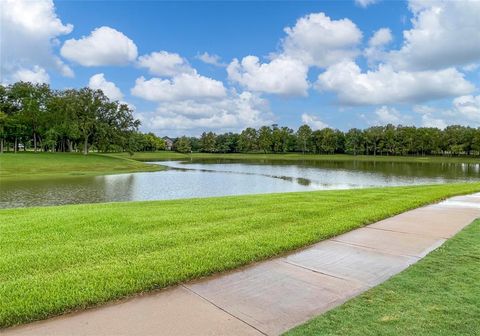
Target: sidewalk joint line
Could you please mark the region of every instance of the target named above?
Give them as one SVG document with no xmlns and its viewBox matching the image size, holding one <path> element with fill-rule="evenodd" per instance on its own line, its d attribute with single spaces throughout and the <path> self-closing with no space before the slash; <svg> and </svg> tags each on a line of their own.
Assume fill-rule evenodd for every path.
<svg viewBox="0 0 480 336">
<path fill-rule="evenodd" d="M 366 228 L 371 229 L 384 231 L 397 233 L 406 234 L 422 237 L 428 238 L 445 239 L 449 239 L 449 237 L 440 236 L 436 236 L 425 234 L 416 233 L 401 231 L 390 229 L 381 228 L 373 227 L 369 227 L 367 226 L 363 228 Z"/>
<path fill-rule="evenodd" d="M 226 310 L 213 302 L 195 291 L 189 287 L 184 284 L 180 284 L 180 286 L 186 289 L 197 296 L 201 298 L 212 305 L 229 315 L 235 319 L 236 319 L 241 322 L 242 322 L 260 333 L 263 335 L 268 336 L 268 334 L 267 334 L 261 330 L 251 324 L 236 316 Z"/>
<path fill-rule="evenodd" d="M 342 241 L 340 240 L 336 240 L 335 238 L 331 238 L 331 240 L 336 242 L 341 243 L 348 245 L 350 245 L 356 247 L 365 248 L 374 251 L 391 255 L 395 256 L 408 257 L 417 259 L 417 261 L 423 258 L 415 255 L 405 254 L 397 254 L 392 252 L 381 250 L 365 245 L 357 244 L 349 242 Z"/>
<path fill-rule="evenodd" d="M 362 245 L 358 245 L 353 243 L 349 243 L 344 241 L 336 240 L 335 238 L 339 237 L 338 235 L 337 237 L 333 237 L 328 240 L 330 241 L 339 244 L 341 244 L 356 248 L 363 249 L 368 251 L 372 253 L 376 253 L 382 255 L 387 255 L 396 257 L 407 258 L 413 258 L 418 260 L 422 258 L 420 258 L 416 256 L 397 254 L 395 254 L 391 252 L 379 250 L 378 249 Z"/>
<path fill-rule="evenodd" d="M 359 282 L 361 284 L 366 285 L 366 284 L 358 280 L 356 280 L 345 277 L 335 275 L 308 267 L 303 265 L 288 261 L 288 260 L 285 259 L 281 261 L 292 266 L 298 267 L 309 271 L 327 276 L 342 280 L 347 281 Z"/>
</svg>

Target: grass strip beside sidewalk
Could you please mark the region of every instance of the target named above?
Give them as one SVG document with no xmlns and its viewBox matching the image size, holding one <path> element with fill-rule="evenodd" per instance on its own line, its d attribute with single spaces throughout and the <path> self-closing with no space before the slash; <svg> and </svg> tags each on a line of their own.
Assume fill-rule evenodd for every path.
<svg viewBox="0 0 480 336">
<path fill-rule="evenodd" d="M 0 327 L 6 327 L 89 307 L 120 298 L 165 287 L 269 258 L 334 236 L 399 213 L 452 196 L 480 191 L 480 184 L 465 184 L 455 184 L 291 193 L 166 201 L 96 204 L 50 207 L 0 210 Z"/>
</svg>

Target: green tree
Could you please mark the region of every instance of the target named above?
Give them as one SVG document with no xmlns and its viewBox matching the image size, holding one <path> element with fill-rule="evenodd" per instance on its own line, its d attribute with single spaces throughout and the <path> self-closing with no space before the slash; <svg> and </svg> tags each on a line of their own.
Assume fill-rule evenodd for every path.
<svg viewBox="0 0 480 336">
<path fill-rule="evenodd" d="M 165 140 L 161 138 L 150 132 L 150 133 L 145 134 L 144 137 L 146 141 L 146 145 L 143 150 L 148 151 L 155 151 L 164 150 L 166 146 L 165 141 Z"/>
<path fill-rule="evenodd" d="M 258 145 L 259 149 L 263 151 L 264 153 L 268 153 L 272 148 L 272 129 L 267 126 L 263 126 L 259 129 L 258 134 Z"/>
<path fill-rule="evenodd" d="M 396 151 L 396 142 L 395 140 L 396 128 L 393 124 L 388 124 L 384 129 L 384 135 L 383 139 L 382 148 L 386 153 L 387 155 L 392 154 L 390 155 L 394 155 Z"/>
<path fill-rule="evenodd" d="M 55 151 L 59 138 L 59 134 L 55 128 L 53 127 L 52 126 L 45 134 L 45 140 L 44 140 L 46 148 L 50 149 L 53 153 Z"/>
<path fill-rule="evenodd" d="M 307 125 L 301 125 L 297 131 L 298 144 L 300 147 L 303 154 L 308 151 L 309 145 L 311 142 L 312 133 L 312 129 Z"/>
<path fill-rule="evenodd" d="M 363 133 L 360 129 L 354 128 L 348 131 L 345 135 L 345 151 L 348 153 L 355 155 L 360 154 L 364 152 L 364 146 L 365 142 Z"/>
<path fill-rule="evenodd" d="M 383 136 L 384 136 L 383 131 L 383 127 L 381 126 L 375 126 L 367 129 L 364 132 L 366 143 L 367 148 L 371 151 L 372 151 L 374 156 L 376 156 L 379 150 L 382 146 Z"/>
<path fill-rule="evenodd" d="M 338 153 L 345 153 L 345 133 L 337 129 L 336 131 L 335 129 L 336 147 L 335 152 Z"/>
<path fill-rule="evenodd" d="M 238 143 L 239 144 L 239 148 L 241 152 L 249 152 L 257 150 L 258 146 L 258 142 L 257 133 L 255 129 L 253 128 L 247 128 L 241 132 Z"/>
<path fill-rule="evenodd" d="M 216 148 L 216 135 L 212 132 L 203 132 L 200 139 L 200 145 L 201 151 L 206 152 L 212 153 L 215 152 Z"/>
<path fill-rule="evenodd" d="M 287 127 L 282 127 L 280 128 L 275 125 L 273 128 L 272 135 L 273 147 L 273 151 L 278 153 L 280 152 L 285 153 L 294 150 L 295 142 L 294 140 L 295 138 L 293 130 Z"/>
<path fill-rule="evenodd" d="M 91 140 L 99 126 L 99 113 L 107 99 L 101 90 L 93 90 L 89 88 L 81 88 L 79 91 L 75 100 L 76 116 L 78 126 L 83 142 L 83 154 L 87 156 L 89 149 L 89 145 Z"/>
<path fill-rule="evenodd" d="M 0 154 L 4 152 L 4 149 L 5 139 L 7 136 L 6 128 L 7 120 L 9 116 L 8 113 L 10 109 L 10 101 L 8 97 L 8 92 L 6 87 L 2 85 L 0 85 Z"/>
<path fill-rule="evenodd" d="M 182 136 L 175 141 L 174 146 L 174 147 L 177 152 L 184 153 L 189 153 L 192 151 L 191 142 L 189 138 L 185 136 Z"/>
<path fill-rule="evenodd" d="M 227 153 L 231 153 L 238 152 L 238 150 L 239 134 L 231 133 L 232 132 L 223 134 L 217 136 L 216 145 L 216 149 L 218 152 Z"/>
<path fill-rule="evenodd" d="M 7 119 L 5 125 L 5 129 L 9 140 L 13 143 L 13 147 L 15 154 L 18 150 L 19 144 L 22 139 L 25 139 L 28 133 L 28 129 L 25 125 L 23 121 L 17 113 Z"/>
<path fill-rule="evenodd" d="M 312 151 L 316 153 L 322 153 L 322 149 L 323 137 L 324 136 L 323 132 L 320 131 L 322 130 L 316 130 L 312 132 Z"/>
<path fill-rule="evenodd" d="M 1 155 L 4 151 L 4 140 L 6 136 L 6 132 L 5 127 L 7 122 L 7 118 L 8 118 L 7 114 L 0 110 L 0 153 Z"/>
<path fill-rule="evenodd" d="M 322 152 L 330 154 L 334 154 L 337 149 L 338 140 L 337 138 L 337 134 L 333 129 L 329 128 L 325 128 L 319 131 L 323 134 L 321 148 Z"/>
<path fill-rule="evenodd" d="M 474 155 L 480 155 L 480 128 L 476 128 L 478 129 L 475 129 L 474 134 L 472 140 L 472 149 L 474 153 Z"/>
<path fill-rule="evenodd" d="M 34 84 L 27 82 L 17 82 L 11 86 L 10 93 L 20 111 L 20 117 L 24 127 L 28 127 L 32 137 L 34 149 L 35 153 L 37 150 L 37 142 L 39 138 L 39 132 L 47 104 L 47 102 L 51 95 L 50 87 L 46 84 Z"/>
</svg>

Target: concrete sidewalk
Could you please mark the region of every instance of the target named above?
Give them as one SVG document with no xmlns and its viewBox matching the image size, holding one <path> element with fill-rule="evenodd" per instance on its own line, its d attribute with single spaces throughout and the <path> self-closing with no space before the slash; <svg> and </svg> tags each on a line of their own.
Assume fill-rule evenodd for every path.
<svg viewBox="0 0 480 336">
<path fill-rule="evenodd" d="M 237 270 L 98 308 L 71 314 L 2 331 L 2 335 L 252 335 L 277 335 L 330 309 L 382 282 L 411 265 L 442 244 L 480 215 L 480 193 L 467 196 L 455 197 L 443 202 L 410 211 L 316 244 L 287 256 L 273 259 Z"/>
</svg>

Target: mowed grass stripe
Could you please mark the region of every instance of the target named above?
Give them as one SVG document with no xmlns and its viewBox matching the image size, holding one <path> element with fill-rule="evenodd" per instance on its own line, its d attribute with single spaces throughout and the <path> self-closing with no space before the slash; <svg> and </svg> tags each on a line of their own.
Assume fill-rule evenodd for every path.
<svg viewBox="0 0 480 336">
<path fill-rule="evenodd" d="M 117 203 L 0 210 L 0 327 L 6 327 L 88 307 L 134 294 L 164 287 L 268 258 L 348 231 L 404 211 L 454 195 L 480 191 L 480 184 L 462 184 L 309 192 L 150 202 Z"/>
</svg>

